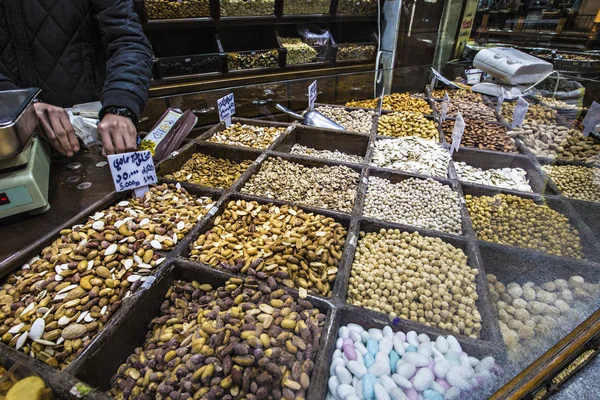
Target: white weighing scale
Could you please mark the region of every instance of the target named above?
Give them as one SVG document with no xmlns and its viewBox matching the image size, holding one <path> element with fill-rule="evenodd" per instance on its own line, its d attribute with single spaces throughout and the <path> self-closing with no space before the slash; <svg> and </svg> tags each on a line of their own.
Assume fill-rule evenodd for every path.
<svg viewBox="0 0 600 400">
<path fill-rule="evenodd" d="M 33 102 L 41 90 L 35 88 L 0 91 L 0 218 L 6 217 L 26 212 L 33 214 L 41 213 L 49 209 L 48 194 L 50 159 L 48 153 L 40 139 L 32 135 L 38 123 Z"/>
<path fill-rule="evenodd" d="M 493 96 L 499 96 L 504 86 L 511 98 L 521 96 L 521 90 L 527 89 L 527 86 L 517 86 L 520 85 L 527 85 L 535 83 L 544 79 L 553 71 L 553 65 L 550 63 L 515 49 L 503 47 L 497 47 L 480 50 L 475 57 L 473 62 L 473 66 L 485 72 L 495 78 L 490 81 L 484 82 L 477 84 L 472 87 L 473 91 Z"/>
</svg>

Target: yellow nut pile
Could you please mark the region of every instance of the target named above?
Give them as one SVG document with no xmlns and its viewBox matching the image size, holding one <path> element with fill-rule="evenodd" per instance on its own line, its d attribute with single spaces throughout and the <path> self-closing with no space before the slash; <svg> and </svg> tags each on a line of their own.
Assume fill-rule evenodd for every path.
<svg viewBox="0 0 600 400">
<path fill-rule="evenodd" d="M 581 200 L 596 202 L 600 202 L 600 169 L 581 166 L 569 165 L 547 165 L 542 167 L 565 196 L 571 198 Z"/>
<path fill-rule="evenodd" d="M 401 111 L 405 111 L 418 113 L 431 114 L 432 111 L 427 101 L 425 100 L 413 97 L 408 93 L 395 93 L 393 94 L 383 96 L 382 105 L 383 110 Z"/>
<path fill-rule="evenodd" d="M 377 134 L 382 136 L 399 137 L 409 137 L 413 136 L 425 139 L 439 141 L 439 134 L 436 125 L 434 121 L 426 118 L 421 113 L 407 112 L 398 112 L 383 115 L 379 117 L 378 122 Z"/>
<path fill-rule="evenodd" d="M 336 276 L 341 258 L 347 230 L 332 218 L 320 214 L 308 213 L 296 207 L 286 205 L 280 206 L 238 200 L 229 202 L 225 210 L 215 219 L 213 228 L 202 235 L 192 244 L 190 258 L 207 264 L 213 267 L 220 267 L 235 273 L 247 273 L 250 269 L 275 277 L 288 287 L 302 288 L 311 292 L 327 296 L 331 294 L 331 288 Z"/>
<path fill-rule="evenodd" d="M 257 126 L 237 123 L 225 129 L 217 132 L 207 140 L 211 142 L 236 146 L 249 147 L 257 149 L 267 149 L 280 135 L 284 133 L 285 128 Z"/>
<path fill-rule="evenodd" d="M 349 107 L 366 108 L 373 109 L 377 108 L 378 104 L 378 99 L 370 99 L 366 100 L 352 100 L 346 103 L 345 106 Z"/>
<path fill-rule="evenodd" d="M 488 196 L 475 197 L 470 195 L 466 195 L 466 205 L 470 214 L 475 230 L 479 239 L 492 242 L 531 249 L 559 256 L 565 256 L 580 259 L 584 257 L 578 231 L 570 224 L 569 219 L 545 204 L 536 204 L 533 200 L 506 194 L 499 194 L 492 197 Z"/>
<path fill-rule="evenodd" d="M 438 327 L 452 332 L 478 338 L 481 330 L 481 316 L 475 305 L 478 298 L 475 281 L 479 271 L 467 265 L 467 257 L 463 251 L 435 237 L 425 237 L 416 232 L 412 233 L 389 229 L 382 229 L 378 232 L 361 232 L 352 268 L 347 301 L 351 304 L 390 314 L 390 316 L 413 320 L 426 325 Z"/>
<path fill-rule="evenodd" d="M 200 153 L 195 153 L 184 165 L 180 170 L 164 176 L 167 178 L 217 188 L 229 188 L 252 164 L 253 160 L 244 160 L 239 163 L 231 160 L 214 157 Z"/>
</svg>

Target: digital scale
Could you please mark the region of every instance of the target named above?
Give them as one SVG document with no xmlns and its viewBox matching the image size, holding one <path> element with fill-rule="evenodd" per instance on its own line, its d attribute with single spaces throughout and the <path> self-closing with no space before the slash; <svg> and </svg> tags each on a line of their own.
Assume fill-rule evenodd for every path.
<svg viewBox="0 0 600 400">
<path fill-rule="evenodd" d="M 38 138 L 32 136 L 38 122 L 33 102 L 41 90 L 34 88 L 5 91 L 0 91 L 0 219 L 6 217 L 26 212 L 33 214 L 45 212 L 51 207 L 48 201 L 48 194 L 50 159 L 43 142 Z"/>
</svg>

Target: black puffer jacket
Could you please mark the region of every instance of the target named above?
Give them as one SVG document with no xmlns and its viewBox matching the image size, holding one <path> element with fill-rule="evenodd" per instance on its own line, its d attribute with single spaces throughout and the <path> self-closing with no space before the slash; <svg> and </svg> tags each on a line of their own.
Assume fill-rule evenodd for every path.
<svg viewBox="0 0 600 400">
<path fill-rule="evenodd" d="M 151 66 L 152 50 L 133 8 L 132 0 L 0 0 L 0 90 L 34 86 L 42 88 L 41 99 L 50 104 L 66 107 L 85 102 L 101 100 L 104 107 L 109 106 L 129 107 L 138 117 L 146 104 L 151 76 Z"/>
</svg>

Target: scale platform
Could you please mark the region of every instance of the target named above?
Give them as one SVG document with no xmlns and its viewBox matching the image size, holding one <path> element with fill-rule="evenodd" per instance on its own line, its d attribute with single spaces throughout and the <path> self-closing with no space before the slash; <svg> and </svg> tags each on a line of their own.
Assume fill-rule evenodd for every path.
<svg viewBox="0 0 600 400">
<path fill-rule="evenodd" d="M 45 212 L 51 207 L 48 201 L 48 193 L 50 158 L 40 139 L 34 137 L 26 147 L 18 156 L 5 160 L 0 160 L 0 219 L 9 216 L 26 212 L 33 214 Z"/>
</svg>

